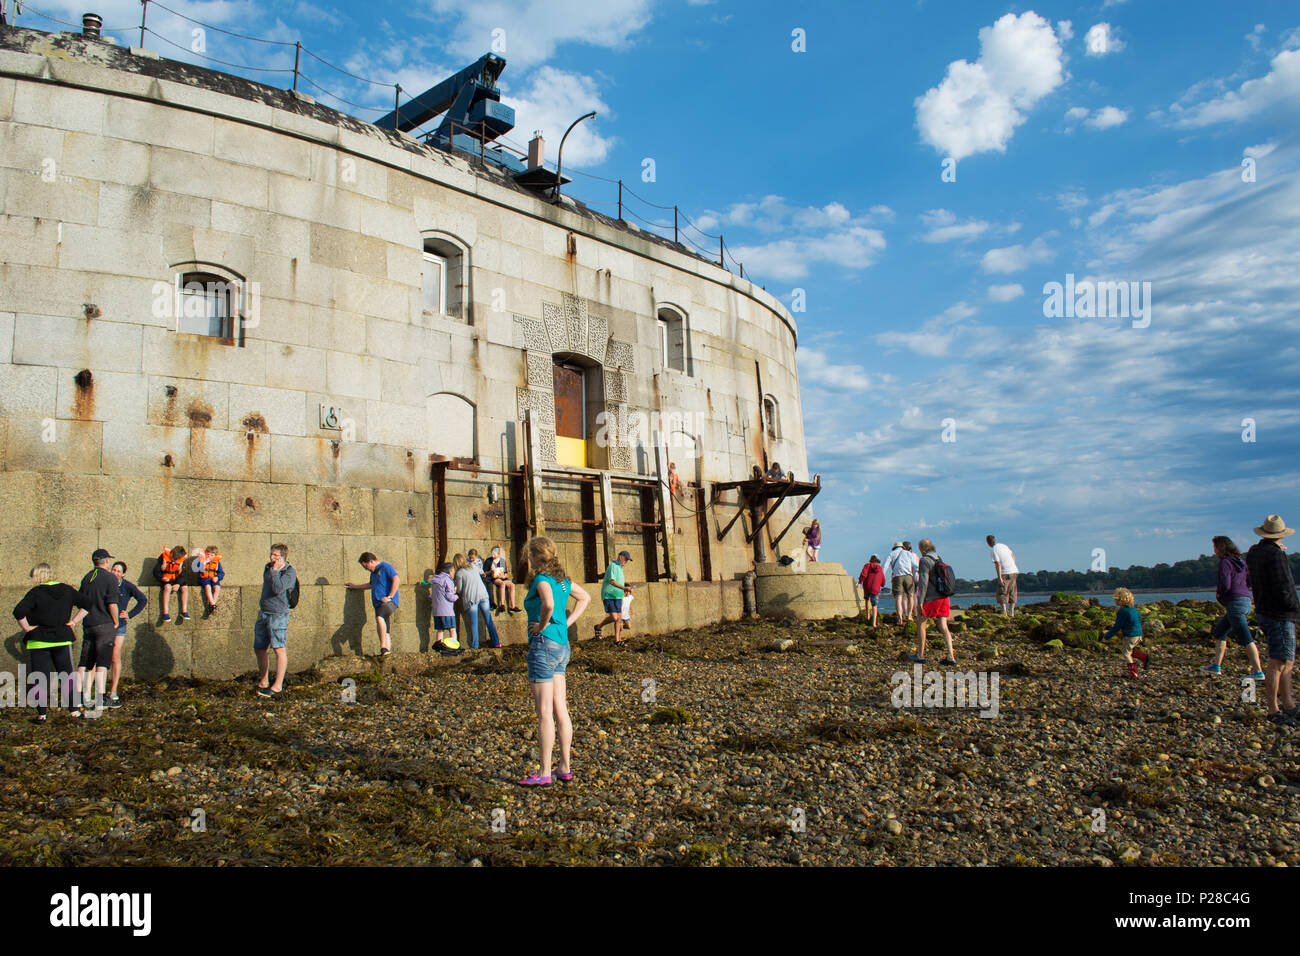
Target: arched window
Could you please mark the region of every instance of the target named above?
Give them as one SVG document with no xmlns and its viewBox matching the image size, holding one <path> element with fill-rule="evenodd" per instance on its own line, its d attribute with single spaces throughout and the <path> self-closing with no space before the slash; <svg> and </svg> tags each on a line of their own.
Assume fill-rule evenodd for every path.
<svg viewBox="0 0 1300 956">
<path fill-rule="evenodd" d="M 672 308 L 660 308 L 657 313 L 657 325 L 659 337 L 659 348 L 662 368 L 683 372 L 689 372 L 688 353 L 685 321 L 681 313 Z"/>
<path fill-rule="evenodd" d="M 773 396 L 765 395 L 763 402 L 763 412 L 766 435 L 771 440 L 776 440 L 781 437 L 779 411 L 779 404 Z"/>
<path fill-rule="evenodd" d="M 215 338 L 232 345 L 243 345 L 245 327 L 256 325 L 255 318 L 249 316 L 255 304 L 250 295 L 243 277 L 215 263 L 190 262 L 173 265 L 176 332 Z"/>
<path fill-rule="evenodd" d="M 429 396 L 426 400 L 426 422 L 428 449 L 431 453 L 451 458 L 475 459 L 477 451 L 476 444 L 476 409 L 474 404 L 458 394 L 443 392 Z"/>
<path fill-rule="evenodd" d="M 445 233 L 431 231 L 423 233 L 422 290 L 422 310 L 426 316 L 446 316 L 469 321 L 469 277 L 467 248 L 457 239 Z"/>
</svg>

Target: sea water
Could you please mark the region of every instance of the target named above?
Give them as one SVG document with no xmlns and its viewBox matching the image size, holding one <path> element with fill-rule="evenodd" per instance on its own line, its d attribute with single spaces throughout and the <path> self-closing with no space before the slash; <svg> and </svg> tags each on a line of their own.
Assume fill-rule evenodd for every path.
<svg viewBox="0 0 1300 956">
<path fill-rule="evenodd" d="M 1202 591 L 1168 591 L 1134 592 L 1135 602 L 1139 605 L 1151 602 L 1165 600 L 1175 603 L 1182 600 L 1215 601 L 1215 592 L 1212 588 Z M 951 599 L 951 607 L 964 609 L 974 604 L 994 605 L 997 597 L 992 593 L 960 594 Z M 1021 591 L 1018 597 L 1017 607 L 1049 601 L 1053 592 L 1029 593 Z M 1082 597 L 1096 597 L 1102 606 L 1114 607 L 1113 590 L 1096 592 L 1066 592 Z M 879 598 L 879 608 L 882 613 L 895 611 L 892 595 L 882 593 Z"/>
</svg>

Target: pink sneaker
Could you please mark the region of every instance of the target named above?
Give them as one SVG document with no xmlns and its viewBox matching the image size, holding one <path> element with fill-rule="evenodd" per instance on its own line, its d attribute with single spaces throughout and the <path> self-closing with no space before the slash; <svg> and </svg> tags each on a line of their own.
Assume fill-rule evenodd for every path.
<svg viewBox="0 0 1300 956">
<path fill-rule="evenodd" d="M 528 787 L 541 787 L 551 785 L 553 779 L 549 776 L 542 776 L 533 774 L 519 781 L 517 785 Z"/>
</svg>

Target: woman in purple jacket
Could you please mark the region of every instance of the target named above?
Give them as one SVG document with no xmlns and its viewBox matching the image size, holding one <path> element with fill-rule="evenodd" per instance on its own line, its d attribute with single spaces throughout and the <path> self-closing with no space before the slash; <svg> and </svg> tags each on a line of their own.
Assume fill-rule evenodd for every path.
<svg viewBox="0 0 1300 956">
<path fill-rule="evenodd" d="M 1261 669 L 1258 651 L 1247 620 L 1252 605 L 1248 571 L 1243 557 L 1231 539 L 1225 536 L 1215 536 L 1213 540 L 1214 553 L 1219 559 L 1216 599 L 1224 606 L 1226 613 L 1214 623 L 1211 636 L 1217 643 L 1217 652 L 1214 661 L 1201 669 L 1208 674 L 1221 674 L 1227 645 L 1227 635 L 1230 630 L 1238 642 L 1246 651 L 1252 670 L 1247 676 L 1255 680 L 1263 680 L 1265 676 Z"/>
</svg>

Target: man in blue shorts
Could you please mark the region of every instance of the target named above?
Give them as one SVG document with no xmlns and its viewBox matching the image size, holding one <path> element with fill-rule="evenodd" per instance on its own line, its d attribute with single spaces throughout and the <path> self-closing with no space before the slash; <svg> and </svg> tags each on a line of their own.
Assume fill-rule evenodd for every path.
<svg viewBox="0 0 1300 956">
<path fill-rule="evenodd" d="M 1280 539 L 1294 533 L 1278 515 L 1270 515 L 1262 525 L 1253 530 L 1261 539 L 1248 550 L 1246 560 L 1257 621 L 1267 640 L 1268 660 L 1265 670 L 1265 701 L 1270 722 L 1293 727 L 1297 722 L 1297 709 L 1292 692 L 1292 673 L 1295 656 L 1295 623 L 1300 620 L 1300 602 L 1286 552 L 1279 544 Z"/>
<path fill-rule="evenodd" d="M 599 639 L 602 635 L 602 629 L 605 624 L 611 623 L 615 625 L 614 643 L 620 646 L 625 643 L 622 639 L 623 597 L 633 589 L 624 583 L 624 567 L 633 560 L 629 552 L 625 550 L 619 553 L 617 559 L 609 564 L 602 579 L 601 596 L 606 615 L 604 619 L 594 627 L 594 638 Z"/>
<path fill-rule="evenodd" d="M 254 648 L 259 668 L 259 678 L 256 692 L 259 697 L 277 700 L 281 694 L 287 667 L 286 637 L 290 614 L 289 592 L 297 586 L 296 572 L 287 562 L 287 545 L 273 544 L 270 553 L 270 560 L 265 567 L 259 606 L 259 614 L 255 624 Z M 276 672 L 274 682 L 269 684 L 269 649 L 274 649 L 276 660 Z"/>
</svg>

